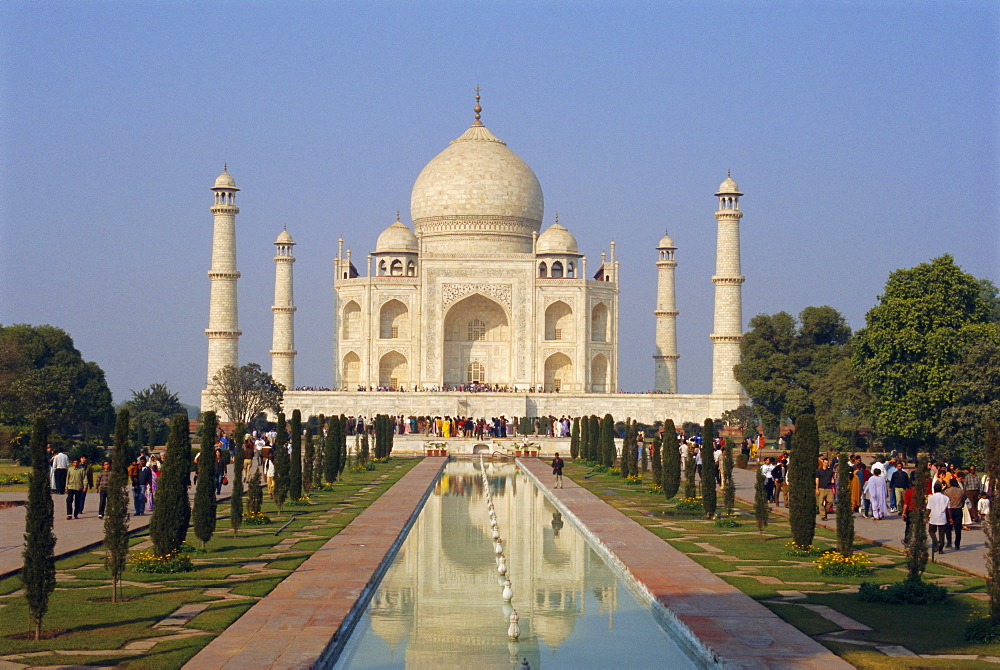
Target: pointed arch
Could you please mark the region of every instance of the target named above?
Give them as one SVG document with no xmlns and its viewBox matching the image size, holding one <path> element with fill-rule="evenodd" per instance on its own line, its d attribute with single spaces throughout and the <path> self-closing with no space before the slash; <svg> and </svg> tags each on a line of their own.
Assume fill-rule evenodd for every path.
<svg viewBox="0 0 1000 670">
<path fill-rule="evenodd" d="M 604 302 L 599 302 L 593 307 L 591 315 L 591 340 L 595 342 L 608 342 L 608 333 L 609 311 L 607 306 Z"/>
<path fill-rule="evenodd" d="M 545 311 L 545 340 L 554 341 L 564 340 L 571 341 L 575 340 L 573 312 L 572 308 L 564 301 L 556 301 L 549 306 Z"/>
<path fill-rule="evenodd" d="M 342 338 L 345 340 L 355 340 L 361 338 L 362 327 L 361 308 L 357 301 L 351 300 L 344 307 L 342 311 Z"/>
<path fill-rule="evenodd" d="M 409 339 L 409 316 L 407 306 L 396 298 L 385 303 L 380 310 L 380 328 L 379 337 L 382 339 Z"/>
<path fill-rule="evenodd" d="M 571 359 L 566 355 L 562 353 L 555 353 L 547 358 L 545 362 L 544 373 L 544 389 L 548 392 L 557 392 L 568 387 L 572 382 L 573 367 Z"/>
<path fill-rule="evenodd" d="M 609 367 L 607 357 L 602 353 L 598 353 L 593 359 L 591 363 L 591 391 L 597 393 L 606 393 L 610 392 L 608 386 L 608 371 Z"/>
<path fill-rule="evenodd" d="M 360 384 L 360 359 L 356 352 L 347 352 L 343 359 L 341 368 L 342 380 L 342 387 L 353 390 Z"/>
<path fill-rule="evenodd" d="M 408 365 L 406 357 L 398 351 L 391 351 L 382 356 L 379 362 L 379 387 L 384 388 L 398 389 L 406 386 L 408 382 Z"/>
</svg>

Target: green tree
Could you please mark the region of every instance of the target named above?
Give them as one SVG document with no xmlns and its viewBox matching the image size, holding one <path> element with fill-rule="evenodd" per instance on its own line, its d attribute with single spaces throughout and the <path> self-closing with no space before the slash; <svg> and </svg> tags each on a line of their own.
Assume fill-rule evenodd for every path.
<svg viewBox="0 0 1000 670">
<path fill-rule="evenodd" d="M 936 454 L 949 461 L 958 461 L 966 465 L 973 464 L 981 468 L 985 463 L 983 425 L 989 417 L 1000 417 L 1000 395 L 997 391 L 1000 386 L 1000 327 L 996 324 L 986 324 L 977 328 L 981 332 L 964 345 L 959 360 L 951 367 L 952 402 L 942 412 L 936 427 L 936 437 L 940 446 Z"/>
<path fill-rule="evenodd" d="M 695 479 L 696 471 L 696 460 L 693 447 L 689 442 L 686 452 L 684 464 L 685 476 L 685 493 L 684 495 L 686 499 L 694 499 L 697 494 Z"/>
<path fill-rule="evenodd" d="M 294 409 L 290 425 L 291 447 L 289 474 L 289 493 L 290 499 L 294 501 L 302 498 L 302 451 L 301 447 L 302 429 L 301 415 L 300 410 Z"/>
<path fill-rule="evenodd" d="M 304 437 L 303 449 L 302 476 L 302 486 L 303 490 L 306 495 L 311 491 L 313 484 L 313 478 L 315 454 L 314 441 L 314 431 L 311 427 L 306 430 Z"/>
<path fill-rule="evenodd" d="M 627 418 L 626 423 L 625 434 L 622 440 L 622 446 L 620 462 L 620 472 L 623 479 L 627 479 L 633 473 L 635 466 L 635 460 L 633 456 L 633 451 L 635 443 L 635 429 L 631 418 Z"/>
<path fill-rule="evenodd" d="M 727 439 L 725 441 L 722 463 L 723 469 L 722 473 L 723 485 L 723 505 L 726 512 L 727 516 L 733 516 L 735 511 L 736 497 L 735 482 L 733 478 L 734 461 L 733 454 L 733 445 L 731 440 Z"/>
<path fill-rule="evenodd" d="M 128 488 L 129 434 L 130 418 L 128 409 L 123 409 L 118 414 L 115 427 L 113 449 L 111 460 L 111 473 L 107 488 L 107 497 L 104 521 L 104 547 L 105 551 L 104 564 L 111 577 L 112 585 L 112 602 L 117 603 L 121 590 L 121 581 L 126 565 L 129 548 L 129 527 Z"/>
<path fill-rule="evenodd" d="M 675 497 L 680 487 L 680 455 L 675 426 L 673 420 L 667 419 L 664 423 L 662 442 L 663 482 L 663 489 L 665 497 L 669 500 Z"/>
<path fill-rule="evenodd" d="M 990 312 L 977 279 L 961 270 L 949 254 L 914 267 L 891 272 L 878 304 L 866 313 L 866 326 L 857 333 L 853 355 L 854 372 L 871 397 L 871 413 L 876 431 L 895 440 L 911 452 L 923 445 L 933 450 L 936 443 L 936 428 L 943 411 L 952 404 L 955 394 L 952 384 L 951 368 L 960 358 L 963 345 L 977 332 L 977 326 L 989 322 Z"/>
<path fill-rule="evenodd" d="M 907 580 L 919 582 L 925 569 L 928 558 L 927 542 L 928 538 L 927 525 L 928 515 L 926 507 L 926 495 L 929 473 L 928 458 L 922 457 L 919 461 L 914 474 L 912 483 L 914 488 L 913 499 L 914 510 L 909 512 L 910 530 L 906 545 L 908 575 Z M 987 579 L 987 589 L 989 592 L 991 581 Z M 995 589 L 997 582 L 992 582 Z"/>
<path fill-rule="evenodd" d="M 760 420 L 753 408 L 750 405 L 742 404 L 737 407 L 723 412 L 721 419 L 727 426 L 739 428 L 744 438 L 754 438 L 757 434 L 757 427 L 760 422 Z"/>
<path fill-rule="evenodd" d="M 793 541 L 799 548 L 811 546 L 814 538 L 817 508 L 815 472 L 817 468 L 819 449 L 818 427 L 814 415 L 805 414 L 798 417 L 789 461 L 788 484 L 789 518 Z"/>
<path fill-rule="evenodd" d="M 230 525 L 235 537 L 241 527 L 243 519 L 243 480 L 242 475 L 243 471 L 244 453 L 242 445 L 246 429 L 245 424 L 241 422 L 236 422 L 233 437 L 235 447 L 234 451 L 233 468 L 234 473 L 230 499 Z"/>
<path fill-rule="evenodd" d="M 32 469 L 29 479 L 28 501 L 26 508 L 23 558 L 24 562 L 20 575 L 31 620 L 34 624 L 35 641 L 40 640 L 43 616 L 47 613 L 49 598 L 56 585 L 54 555 L 56 538 L 53 532 L 53 519 L 54 509 L 49 482 L 48 463 L 46 459 L 47 427 L 45 420 L 39 417 L 35 419 L 32 431 L 31 451 L 32 455 Z"/>
<path fill-rule="evenodd" d="M 848 452 L 841 451 L 838 456 L 836 504 L 836 520 L 838 551 L 845 557 L 851 557 L 853 553 L 853 547 L 855 532 L 853 510 L 851 499 L 851 488 L 849 484 L 852 474 Z"/>
<path fill-rule="evenodd" d="M 603 464 L 603 455 L 601 451 L 601 443 L 600 430 L 601 432 L 600 419 L 595 415 L 590 415 L 589 424 L 589 442 L 591 454 L 591 460 L 597 464 Z"/>
<path fill-rule="evenodd" d="M 645 443 L 645 439 L 640 443 L 636 443 L 642 447 L 642 451 L 640 461 L 640 468 L 642 472 L 647 472 L 649 469 L 649 447 Z M 638 430 L 636 437 L 638 440 Z"/>
<path fill-rule="evenodd" d="M 289 478 L 290 462 L 287 445 L 288 441 L 288 436 L 285 416 L 283 412 L 279 412 L 277 416 L 277 434 L 273 448 L 274 474 L 274 486 L 273 495 L 279 516 L 281 514 L 284 502 L 287 498 L 289 489 Z"/>
<path fill-rule="evenodd" d="M 329 418 L 329 424 L 324 446 L 325 453 L 324 462 L 325 471 L 324 476 L 327 483 L 333 483 L 336 479 L 338 474 L 340 453 L 340 428 L 339 417 L 334 415 Z"/>
<path fill-rule="evenodd" d="M 0 423 L 22 424 L 39 417 L 45 417 L 48 423 L 64 432 L 104 426 L 113 414 L 111 395 L 102 369 L 95 362 L 86 362 L 75 347 L 72 339 L 64 330 L 49 325 L 33 326 L 24 323 L 8 326 L 0 326 Z"/>
<path fill-rule="evenodd" d="M 215 460 L 214 448 L 217 425 L 217 419 L 215 411 L 206 411 L 203 416 L 201 448 L 197 466 L 198 470 L 193 511 L 193 528 L 195 536 L 201 541 L 203 552 L 208 542 L 215 532 L 217 512 Z M 234 480 L 242 477 L 242 472 L 234 469 L 233 476 Z M 242 453 L 242 445 L 233 449 Z"/>
<path fill-rule="evenodd" d="M 616 449 L 614 433 L 614 420 L 611 414 L 607 413 L 601 423 L 602 457 L 602 463 L 607 467 L 613 467 L 616 454 Z"/>
<path fill-rule="evenodd" d="M 254 470 L 247 484 L 247 516 L 254 516 L 262 513 L 263 497 L 263 488 L 261 482 L 261 472 L 259 468 Z"/>
<path fill-rule="evenodd" d="M 209 391 L 214 406 L 221 411 L 232 421 L 238 424 L 248 425 L 260 414 L 267 411 L 280 412 L 285 388 L 255 363 L 251 363 L 240 367 L 228 365 L 219 370 L 214 376 Z"/>
<path fill-rule="evenodd" d="M 163 443 L 159 441 L 165 436 L 167 424 L 174 415 L 186 411 L 179 399 L 177 394 L 169 390 L 165 383 L 155 383 L 139 391 L 131 390 L 132 398 L 124 404 L 136 425 L 137 439 L 151 447 Z"/>
<path fill-rule="evenodd" d="M 650 457 L 652 468 L 654 485 L 663 488 L 664 485 L 663 478 L 662 455 L 661 457 L 663 439 L 662 435 L 655 435 L 649 446 L 650 452 Z"/>
<path fill-rule="evenodd" d="M 190 471 L 190 443 L 188 429 L 188 418 L 185 412 L 174 416 L 171 422 L 162 472 L 158 481 L 156 504 L 150 521 L 149 532 L 155 554 L 162 557 L 179 551 L 186 537 L 190 521 L 190 503 L 187 490 L 187 483 Z"/>
<path fill-rule="evenodd" d="M 580 427 L 580 417 L 575 417 L 572 422 L 571 433 L 570 454 L 572 459 L 577 459 L 580 454 L 580 442 L 581 438 Z"/>
<path fill-rule="evenodd" d="M 984 524 L 986 539 L 986 569 L 988 577 L 986 581 L 991 622 L 995 626 L 1000 625 L 1000 503 L 995 496 Z M 990 481 L 995 491 L 996 483 L 1000 481 L 1000 438 L 995 420 L 989 417 L 984 423 L 984 430 L 987 472 Z M 926 539 L 923 547 L 926 554 Z"/>
<path fill-rule="evenodd" d="M 347 449 L 348 427 L 348 422 L 346 416 L 342 414 L 339 417 L 340 430 L 339 433 L 340 450 L 337 462 L 337 472 L 338 476 L 342 474 L 346 466 L 348 458 Z"/>
<path fill-rule="evenodd" d="M 702 474 L 701 478 L 703 506 L 707 519 L 713 518 L 717 508 L 716 473 L 716 465 L 713 447 L 715 438 L 714 431 L 714 421 L 708 417 L 703 424 L 702 445 Z"/>
<path fill-rule="evenodd" d="M 755 495 L 754 514 L 758 531 L 761 535 L 768 524 L 770 508 L 765 486 L 764 476 L 760 467 L 757 466 L 755 478 Z"/>
</svg>

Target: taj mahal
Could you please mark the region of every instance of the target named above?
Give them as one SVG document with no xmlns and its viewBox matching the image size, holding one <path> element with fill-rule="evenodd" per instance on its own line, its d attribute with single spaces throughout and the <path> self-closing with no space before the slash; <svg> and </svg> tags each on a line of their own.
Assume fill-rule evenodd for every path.
<svg viewBox="0 0 1000 670">
<path fill-rule="evenodd" d="M 652 373 L 654 393 L 618 393 L 619 265 L 614 242 L 594 261 L 581 252 L 572 233 L 557 220 L 542 231 L 544 204 L 542 189 L 532 169 L 483 124 L 478 90 L 472 125 L 425 165 L 413 184 L 409 227 L 399 217 L 379 234 L 374 251 L 358 259 L 340 238 L 334 263 L 334 332 L 332 336 L 332 379 L 329 391 L 295 391 L 293 236 L 283 229 L 276 240 L 271 375 L 286 388 L 283 405 L 306 416 L 320 414 L 448 416 L 523 416 L 605 414 L 647 422 L 666 419 L 700 422 L 746 401 L 732 370 L 739 361 L 742 324 L 739 225 L 742 215 L 738 185 L 728 175 L 718 189 L 714 316 L 712 394 L 683 394 L 678 392 L 675 288 L 676 248 L 669 235 L 658 241 L 654 257 L 658 281 Z M 237 189 L 235 179 L 225 169 L 212 186 L 214 224 L 210 286 L 207 387 L 202 394 L 202 409 L 213 408 L 209 388 L 216 373 L 225 365 L 239 365 L 236 243 Z"/>
</svg>

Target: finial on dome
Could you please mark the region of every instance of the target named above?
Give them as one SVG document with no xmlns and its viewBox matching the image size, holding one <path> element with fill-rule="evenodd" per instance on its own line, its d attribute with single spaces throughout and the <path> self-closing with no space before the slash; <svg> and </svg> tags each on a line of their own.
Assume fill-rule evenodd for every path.
<svg viewBox="0 0 1000 670">
<path fill-rule="evenodd" d="M 559 223 L 559 216 L 558 212 L 555 212 L 555 224 L 558 225 Z"/>
<path fill-rule="evenodd" d="M 228 172 L 227 166 L 227 162 L 224 162 L 224 172 Z"/>
<path fill-rule="evenodd" d="M 481 89 L 477 84 L 476 91 L 476 104 L 474 108 L 475 116 L 475 121 L 477 124 L 481 123 L 481 116 L 482 108 L 480 104 L 480 93 Z"/>
<path fill-rule="evenodd" d="M 731 169 L 729 168 L 727 168 L 727 177 L 730 178 L 731 178 Z"/>
<path fill-rule="evenodd" d="M 400 210 L 397 209 L 396 212 L 396 221 L 399 222 L 400 220 Z"/>
</svg>

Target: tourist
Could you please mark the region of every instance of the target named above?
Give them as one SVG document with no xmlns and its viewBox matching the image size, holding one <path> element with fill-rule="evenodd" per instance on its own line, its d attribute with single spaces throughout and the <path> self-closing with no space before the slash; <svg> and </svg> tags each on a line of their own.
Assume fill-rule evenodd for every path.
<svg viewBox="0 0 1000 670">
<path fill-rule="evenodd" d="M 158 480 L 160 476 L 160 468 L 158 463 L 151 458 L 148 466 L 149 474 L 149 484 L 146 489 L 146 511 L 153 511 L 154 508 L 155 496 L 158 486 Z"/>
<path fill-rule="evenodd" d="M 930 512 L 928 520 L 932 546 L 939 553 L 943 553 L 945 546 L 945 532 L 949 522 L 947 512 L 949 504 L 949 498 L 942 493 L 943 484 L 939 482 L 934 484 L 933 494 L 927 499 L 927 508 Z"/>
<path fill-rule="evenodd" d="M 903 505 L 903 499 L 905 492 L 910 486 L 909 477 L 901 462 L 889 480 L 889 485 L 893 490 L 896 507 L 895 511 L 902 513 Z"/>
<path fill-rule="evenodd" d="M 67 455 L 60 447 L 54 448 L 55 454 L 52 459 L 53 479 L 52 491 L 61 495 L 65 493 L 68 470 L 70 463 Z"/>
<path fill-rule="evenodd" d="M 767 499 L 769 503 L 773 503 L 775 498 L 774 489 L 773 470 L 774 468 L 773 459 L 769 457 L 764 459 L 764 460 L 760 467 L 760 471 L 764 479 L 764 485 Z"/>
<path fill-rule="evenodd" d="M 904 522 L 904 536 L 903 541 L 904 545 L 909 542 L 910 536 L 912 518 L 916 508 L 914 501 L 915 489 L 912 482 L 908 481 L 908 485 L 902 496 L 902 500 L 901 517 Z"/>
<path fill-rule="evenodd" d="M 221 449 L 216 449 L 213 466 L 215 481 L 216 496 L 221 495 L 221 489 L 225 480 L 227 479 L 227 465 L 223 457 Z"/>
<path fill-rule="evenodd" d="M 776 507 L 780 506 L 780 498 L 785 489 L 785 473 L 787 469 L 786 461 L 780 460 L 772 467 L 771 476 L 774 483 L 774 503 Z M 788 497 L 786 491 L 784 507 L 788 508 Z"/>
<path fill-rule="evenodd" d="M 83 491 L 83 499 L 80 506 L 81 510 L 85 507 L 86 495 L 88 491 L 94 488 L 94 479 L 92 467 L 86 456 L 81 455 L 80 460 L 80 467 L 84 472 L 84 479 L 85 485 Z"/>
<path fill-rule="evenodd" d="M 98 474 L 96 480 L 96 486 L 99 496 L 99 511 L 98 518 L 103 519 L 106 506 L 108 489 L 111 477 L 111 462 L 106 460 L 102 465 L 102 469 Z"/>
<path fill-rule="evenodd" d="M 990 500 L 986 493 L 981 492 L 979 498 L 977 506 L 977 510 L 979 517 L 984 523 L 987 521 L 990 514 Z"/>
<path fill-rule="evenodd" d="M 135 477 L 133 480 L 133 499 L 135 516 L 143 516 L 146 508 L 146 496 L 147 490 L 152 481 L 152 474 L 150 470 L 147 466 L 147 462 L 145 458 L 140 458 L 138 464 Z"/>
<path fill-rule="evenodd" d="M 556 452 L 552 461 L 553 474 L 555 479 L 554 488 L 563 488 L 563 475 L 564 461 L 560 457 L 558 452 Z"/>
<path fill-rule="evenodd" d="M 263 463 L 263 473 L 269 494 L 273 498 L 274 496 L 274 476 L 275 470 L 273 460 L 271 454 L 267 454 L 264 458 Z"/>
<path fill-rule="evenodd" d="M 879 467 L 873 465 L 872 475 L 865 484 L 864 492 L 870 501 L 872 517 L 876 521 L 882 519 L 886 514 L 887 487 L 885 478 L 882 475 L 883 470 Z"/>
<path fill-rule="evenodd" d="M 980 516 L 978 510 L 977 504 L 980 498 L 981 481 L 974 465 L 970 465 L 968 470 L 963 480 L 963 485 L 970 509 L 970 514 L 972 522 L 976 522 L 980 521 Z"/>
<path fill-rule="evenodd" d="M 829 464 L 829 459 L 825 456 L 820 459 L 819 467 L 815 470 L 815 494 L 817 498 L 817 504 L 822 515 L 822 520 L 827 520 L 828 516 L 828 510 L 833 502 L 833 492 L 834 470 Z"/>
<path fill-rule="evenodd" d="M 946 546 L 950 548 L 952 545 L 952 534 L 954 534 L 954 546 L 955 550 L 961 549 L 962 531 L 962 514 L 965 503 L 965 495 L 960 485 L 958 477 L 953 477 L 948 487 L 941 491 L 949 499 L 948 512 L 948 526 L 945 531 L 947 540 Z"/>
<path fill-rule="evenodd" d="M 86 488 L 85 471 L 80 467 L 80 463 L 78 459 L 73 459 L 67 472 L 65 487 L 66 493 L 66 506 L 67 520 L 79 518 L 79 514 L 82 512 Z"/>
</svg>

